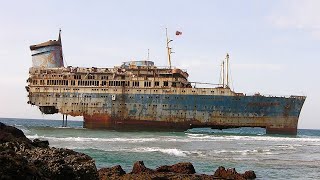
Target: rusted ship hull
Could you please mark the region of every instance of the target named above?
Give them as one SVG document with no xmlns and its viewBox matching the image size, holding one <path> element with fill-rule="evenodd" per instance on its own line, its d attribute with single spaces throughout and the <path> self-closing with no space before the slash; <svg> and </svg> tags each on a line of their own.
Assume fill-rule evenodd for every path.
<svg viewBox="0 0 320 180">
<path fill-rule="evenodd" d="M 191 128 L 204 127 L 208 127 L 216 129 L 221 129 L 243 127 L 260 127 L 265 128 L 268 134 L 291 134 L 293 135 L 297 133 L 298 118 L 305 99 L 304 97 L 287 97 L 243 96 L 238 96 L 234 97 L 230 96 L 192 95 L 149 95 L 151 94 L 143 95 L 118 94 L 113 96 L 116 99 L 112 99 L 112 95 L 106 95 L 103 97 L 111 97 L 104 99 L 105 104 L 99 113 L 84 114 L 84 127 L 89 128 L 101 128 L 121 130 L 167 130 L 184 131 Z"/>
<path fill-rule="evenodd" d="M 174 122 L 162 121 L 146 120 L 124 119 L 113 118 L 105 114 L 101 114 L 97 115 L 84 115 L 84 123 L 83 127 L 85 128 L 94 129 L 106 129 L 124 131 L 178 131 L 185 131 L 189 129 L 190 129 L 190 123 L 192 122 Z"/>
<path fill-rule="evenodd" d="M 213 123 L 204 123 L 196 120 L 192 121 L 175 122 L 169 121 L 138 120 L 130 119 L 123 119 L 113 118 L 105 114 L 101 114 L 97 115 L 84 115 L 84 123 L 83 127 L 90 129 L 104 129 L 124 131 L 185 131 L 189 129 L 196 128 L 201 128 L 224 129 L 246 127 L 258 127 L 265 128 L 267 134 L 273 134 L 296 135 L 297 133 L 298 118 L 293 117 L 287 118 L 280 117 L 276 118 L 255 118 L 254 122 L 262 122 L 260 123 L 248 123 L 244 124 L 238 123 L 230 123 L 228 124 L 223 122 L 219 124 Z M 247 121 L 247 118 L 233 118 L 233 121 L 236 122 Z M 275 124 L 279 124 L 276 127 Z"/>
</svg>

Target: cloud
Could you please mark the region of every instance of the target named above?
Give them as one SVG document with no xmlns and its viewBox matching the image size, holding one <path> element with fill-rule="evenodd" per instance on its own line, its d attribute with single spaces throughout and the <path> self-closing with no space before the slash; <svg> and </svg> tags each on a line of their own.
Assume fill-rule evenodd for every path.
<svg viewBox="0 0 320 180">
<path fill-rule="evenodd" d="M 317 39 L 320 39 L 320 13 L 319 9 L 320 5 L 320 1 L 316 0 L 307 0 L 303 1 L 297 0 L 285 0 L 276 7 L 268 17 L 270 21 L 275 27 L 287 29 L 298 29 L 306 31 L 311 35 Z"/>
</svg>

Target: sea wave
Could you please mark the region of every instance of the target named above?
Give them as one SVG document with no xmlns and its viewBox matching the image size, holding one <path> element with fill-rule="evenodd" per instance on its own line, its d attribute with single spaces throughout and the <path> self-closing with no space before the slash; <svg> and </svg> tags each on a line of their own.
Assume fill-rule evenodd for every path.
<svg viewBox="0 0 320 180">
<path fill-rule="evenodd" d="M 320 142 L 320 138 L 310 137 L 283 137 L 263 136 L 224 136 L 201 134 L 193 134 L 187 133 L 188 138 L 192 139 L 196 139 L 199 141 L 230 141 L 237 140 L 242 141 L 240 140 L 249 141 L 278 141 L 297 142 Z"/>
<path fill-rule="evenodd" d="M 248 155 L 270 155 L 279 154 L 275 152 L 271 152 L 271 149 L 254 149 L 238 150 L 230 150 L 224 149 L 222 150 L 213 150 L 212 154 L 217 154 L 222 155 L 220 154 L 229 155 L 245 155 L 243 156 Z"/>
<path fill-rule="evenodd" d="M 81 137 L 60 137 L 44 136 L 40 136 L 36 134 L 35 135 L 31 135 L 27 136 L 28 138 L 33 139 L 37 138 L 46 139 L 51 141 L 55 141 L 80 142 L 126 142 L 130 143 L 145 142 L 155 141 L 158 139 L 154 138 L 99 138 Z"/>
<path fill-rule="evenodd" d="M 221 155 L 221 154 L 228 155 L 276 155 L 285 153 L 287 154 L 291 152 L 295 152 L 297 149 L 298 148 L 294 145 L 288 144 L 284 144 L 282 145 L 276 145 L 268 146 L 268 148 L 264 147 L 265 148 L 257 148 L 240 150 L 228 149 L 214 150 L 210 153 Z"/>
<path fill-rule="evenodd" d="M 189 154 L 191 154 L 191 152 L 185 151 L 179 150 L 181 149 L 171 148 L 167 149 L 156 147 L 146 147 L 142 148 L 134 148 L 131 150 L 129 151 L 134 152 L 159 152 L 167 154 L 176 156 L 185 157 Z"/>
<path fill-rule="evenodd" d="M 183 137 L 161 136 L 143 137 L 82 137 L 65 137 L 43 136 L 45 135 L 38 136 L 37 134 L 33 135 L 28 135 L 29 131 L 26 136 L 31 139 L 39 138 L 51 140 L 56 141 L 65 141 L 88 142 L 122 142 L 133 143 L 156 142 L 178 142 L 182 143 L 195 142 L 213 142 L 215 141 L 220 142 L 235 141 L 239 143 L 244 142 L 261 142 L 265 141 L 272 142 L 278 142 L 282 143 L 285 142 L 290 143 L 294 143 L 298 146 L 309 142 L 319 144 L 320 142 L 320 138 L 308 137 L 310 138 L 304 137 L 303 138 L 297 137 L 283 137 L 261 136 L 219 136 L 215 135 L 193 134 L 187 134 L 187 136 Z"/>
<path fill-rule="evenodd" d="M 139 153 L 158 152 L 170 155 L 179 157 L 196 156 L 200 157 L 205 155 L 201 152 L 199 151 L 187 151 L 175 148 L 170 148 L 152 147 L 145 147 L 127 148 L 116 148 L 106 149 L 100 148 L 94 147 L 96 148 L 89 148 L 92 149 L 100 151 L 113 152 L 113 151 L 120 152 L 124 152 L 129 153 L 127 152 Z M 79 147 L 75 149 L 84 149 L 80 147 Z"/>
</svg>

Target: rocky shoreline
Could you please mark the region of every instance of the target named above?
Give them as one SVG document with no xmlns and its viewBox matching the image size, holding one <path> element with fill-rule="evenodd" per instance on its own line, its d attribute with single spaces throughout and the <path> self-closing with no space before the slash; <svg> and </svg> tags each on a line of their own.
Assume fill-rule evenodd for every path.
<svg viewBox="0 0 320 180">
<path fill-rule="evenodd" d="M 196 180 L 223 179 L 236 180 L 255 179 L 256 177 L 254 171 L 247 171 L 242 174 L 238 173 L 235 169 L 225 169 L 224 167 L 220 167 L 211 175 L 197 174 L 192 164 L 188 162 L 184 162 L 172 165 L 166 165 L 153 169 L 147 168 L 141 160 L 134 163 L 132 171 L 128 173 L 125 172 L 120 165 L 112 167 L 97 169 L 94 160 L 88 155 L 64 148 L 59 148 L 49 147 L 49 141 L 36 139 L 32 141 L 27 138 L 22 131 L 14 127 L 6 125 L 0 122 L 0 179 L 24 179 L 28 180 L 35 179 L 83 179 L 87 180 L 108 179 L 121 179 L 125 180 L 130 179 L 166 179 L 170 180 L 183 179 Z"/>
<path fill-rule="evenodd" d="M 143 180 L 147 179 L 164 180 L 180 180 L 184 179 L 189 180 L 238 180 L 255 179 L 256 177 L 254 171 L 247 171 L 243 174 L 237 173 L 234 168 L 230 169 L 226 169 L 221 166 L 215 171 L 213 175 L 200 174 L 196 174 L 196 172 L 193 166 L 190 162 L 184 162 L 176 164 L 170 166 L 166 165 L 156 168 L 155 170 L 147 168 L 142 161 L 138 161 L 134 163 L 132 171 L 129 173 L 127 173 L 118 165 L 111 168 L 103 168 L 98 171 L 100 180 L 104 179 L 103 180 L 107 179 L 114 180 L 120 179 L 121 180 L 136 179 Z"/>
</svg>

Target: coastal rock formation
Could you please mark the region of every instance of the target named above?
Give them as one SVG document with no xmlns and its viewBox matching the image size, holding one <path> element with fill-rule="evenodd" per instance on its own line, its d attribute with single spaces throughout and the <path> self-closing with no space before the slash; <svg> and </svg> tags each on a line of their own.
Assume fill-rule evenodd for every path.
<svg viewBox="0 0 320 180">
<path fill-rule="evenodd" d="M 114 167 L 108 168 L 103 168 L 99 170 L 99 178 L 102 180 L 119 180 L 117 179 L 123 180 L 134 179 L 138 180 L 153 179 L 178 180 L 184 179 L 191 180 L 213 180 L 211 179 L 220 180 L 238 180 L 255 179 L 256 177 L 254 171 L 247 171 L 243 174 L 237 173 L 234 168 L 225 170 L 225 168 L 221 166 L 215 171 L 214 175 L 196 174 L 195 170 L 192 164 L 188 162 L 179 163 L 169 166 L 165 165 L 159 167 L 154 170 L 148 168 L 144 165 L 143 161 L 138 161 L 134 163 L 132 171 L 130 173 L 126 174 L 124 170 L 119 165 Z"/>
<path fill-rule="evenodd" d="M 126 174 L 126 173 L 122 168 L 120 165 L 115 166 L 110 168 L 102 168 L 98 171 L 100 179 L 117 179 L 117 177 L 119 177 Z"/>
<path fill-rule="evenodd" d="M 236 168 L 231 168 L 226 170 L 223 166 L 221 166 L 215 171 L 214 175 L 215 177 L 219 177 L 223 179 L 233 179 L 238 180 L 255 179 L 256 177 L 254 171 L 247 171 L 243 174 L 238 173 L 235 169 Z"/>
<path fill-rule="evenodd" d="M 156 169 L 157 172 L 170 172 L 184 174 L 192 174 L 196 173 L 194 168 L 192 164 L 189 162 L 185 162 L 181 163 L 175 164 L 171 166 L 164 165 L 166 166 L 161 166 Z"/>
<path fill-rule="evenodd" d="M 242 173 L 242 177 L 244 177 L 246 179 L 255 179 L 256 177 L 256 175 L 254 171 L 250 170 L 248 171 L 246 171 L 243 175 Z"/>
<path fill-rule="evenodd" d="M 43 148 L 48 148 L 49 146 L 49 142 L 46 140 L 34 139 L 32 143 L 33 146 Z"/>
<path fill-rule="evenodd" d="M 85 154 L 76 152 L 72 150 L 61 148 L 57 148 L 49 147 L 49 142 L 35 139 L 33 142 L 26 137 L 22 131 L 14 127 L 8 126 L 0 122 L 0 179 L 98 179 L 98 173 L 93 159 Z"/>
<path fill-rule="evenodd" d="M 155 171 L 146 167 L 145 166 L 143 161 L 138 161 L 134 163 L 133 168 L 131 174 L 147 173 L 152 173 Z"/>
<path fill-rule="evenodd" d="M 16 142 L 24 142 L 28 144 L 31 144 L 31 142 L 24 134 L 21 130 L 11 126 L 8 126 L 0 122 L 0 143 L 11 142 L 15 141 Z"/>
</svg>

